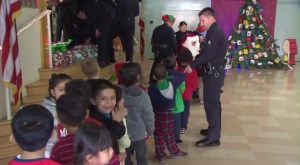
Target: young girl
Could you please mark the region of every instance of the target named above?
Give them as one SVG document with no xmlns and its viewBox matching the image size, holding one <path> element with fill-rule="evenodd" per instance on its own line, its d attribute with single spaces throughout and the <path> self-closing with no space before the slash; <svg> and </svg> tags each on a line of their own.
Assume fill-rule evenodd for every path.
<svg viewBox="0 0 300 165">
<path fill-rule="evenodd" d="M 118 154 L 120 153 L 119 150 L 118 139 L 122 138 L 126 132 L 126 128 L 122 122 L 122 121 L 125 117 L 127 114 L 127 110 L 124 108 L 119 109 L 116 111 L 114 111 L 117 104 L 116 88 L 115 87 L 112 83 L 107 80 L 101 79 L 96 79 L 87 81 L 91 84 L 92 88 L 92 100 L 91 98 L 92 106 L 88 109 L 90 109 L 90 117 L 95 119 L 101 122 L 110 132 L 112 136 L 112 141 L 113 147 L 115 154 L 111 160 L 109 164 L 114 164 L 119 165 L 119 161 Z"/>
<path fill-rule="evenodd" d="M 94 123 L 88 122 L 86 122 L 81 125 L 74 138 L 74 147 L 76 155 L 76 165 L 95 165 L 93 164 L 102 165 L 108 164 L 111 159 L 113 155 L 112 143 L 109 131 L 104 127 Z"/>
<path fill-rule="evenodd" d="M 54 118 L 54 128 L 57 128 L 58 123 L 58 119 L 56 111 L 56 101 L 59 97 L 65 93 L 65 84 L 73 79 L 69 76 L 61 73 L 62 74 L 52 74 L 51 78 L 49 80 L 49 87 L 48 85 L 49 96 L 45 97 L 44 101 L 43 101 L 42 105 L 50 111 Z M 57 135 L 55 133 L 49 140 L 46 146 L 45 155 L 46 158 L 49 158 L 53 146 L 56 142 L 58 139 Z"/>
<path fill-rule="evenodd" d="M 72 80 L 72 78 L 68 75 L 62 73 L 60 74 L 52 74 L 51 78 L 49 80 L 49 87 L 48 85 L 49 96 L 45 97 L 45 98 L 42 104 L 45 107 L 51 112 L 54 118 L 54 127 L 56 128 L 58 123 L 56 111 L 56 101 L 59 97 L 65 93 L 65 89 L 64 91 L 65 85 L 66 83 Z"/>
</svg>

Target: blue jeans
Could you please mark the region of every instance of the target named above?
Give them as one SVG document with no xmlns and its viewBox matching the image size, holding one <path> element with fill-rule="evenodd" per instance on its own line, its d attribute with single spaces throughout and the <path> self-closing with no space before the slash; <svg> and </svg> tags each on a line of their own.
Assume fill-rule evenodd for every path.
<svg viewBox="0 0 300 165">
<path fill-rule="evenodd" d="M 190 116 L 190 100 L 183 100 L 184 104 L 184 110 L 181 114 L 181 128 L 187 129 L 189 116 Z"/>
<path fill-rule="evenodd" d="M 172 114 L 174 122 L 174 132 L 175 138 L 176 140 L 180 140 L 180 133 L 181 119 L 181 113 L 174 113 L 176 114 Z"/>
</svg>

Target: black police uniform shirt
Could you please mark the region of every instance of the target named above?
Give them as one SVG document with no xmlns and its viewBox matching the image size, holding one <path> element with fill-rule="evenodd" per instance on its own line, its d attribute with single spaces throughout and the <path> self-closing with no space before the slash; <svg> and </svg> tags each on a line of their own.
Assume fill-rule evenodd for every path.
<svg viewBox="0 0 300 165">
<path fill-rule="evenodd" d="M 152 46 L 156 46 L 162 44 L 167 44 L 172 48 L 172 52 L 177 52 L 177 42 L 175 36 L 174 30 L 169 26 L 165 23 L 159 26 L 154 29 L 153 34 L 151 40 L 151 42 Z"/>
<path fill-rule="evenodd" d="M 200 65 L 210 62 L 212 67 L 219 67 L 224 64 L 224 58 L 226 54 L 227 42 L 226 36 L 224 32 L 219 25 L 215 22 L 211 26 L 207 32 L 207 34 L 205 40 L 205 46 L 202 54 L 197 58 L 189 65 L 193 68 L 194 68 Z"/>
<path fill-rule="evenodd" d="M 179 45 L 179 42 L 188 34 L 192 32 L 190 31 L 181 32 L 180 30 L 175 33 L 177 42 Z"/>
</svg>

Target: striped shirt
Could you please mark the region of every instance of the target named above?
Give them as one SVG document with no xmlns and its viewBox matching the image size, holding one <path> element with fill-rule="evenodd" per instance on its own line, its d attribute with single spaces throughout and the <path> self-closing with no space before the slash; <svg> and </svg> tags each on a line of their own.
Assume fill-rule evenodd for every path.
<svg viewBox="0 0 300 165">
<path fill-rule="evenodd" d="M 75 154 L 73 144 L 75 134 L 70 134 L 66 136 L 59 139 L 59 140 L 54 146 L 51 152 L 50 159 L 51 159 L 59 163 L 66 165 L 74 165 L 76 161 L 75 158 Z"/>
</svg>

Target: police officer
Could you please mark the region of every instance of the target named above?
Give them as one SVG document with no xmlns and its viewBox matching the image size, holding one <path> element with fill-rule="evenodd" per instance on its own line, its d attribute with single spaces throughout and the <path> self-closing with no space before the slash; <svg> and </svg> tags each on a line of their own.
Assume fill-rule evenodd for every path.
<svg viewBox="0 0 300 165">
<path fill-rule="evenodd" d="M 132 61 L 133 53 L 133 37 L 135 29 L 135 17 L 139 15 L 139 4 L 138 0 L 117 0 L 116 3 L 118 19 L 119 27 L 119 36 L 121 40 L 123 48 L 123 51 L 125 48 L 126 56 L 126 61 Z"/>
<path fill-rule="evenodd" d="M 116 12 L 114 7 L 107 3 L 101 0 L 89 0 L 87 3 L 85 10 L 87 14 L 88 17 L 91 18 L 92 24 L 93 29 L 95 30 L 95 34 L 97 39 L 98 47 L 98 62 L 100 67 L 106 67 L 110 62 L 110 56 L 113 56 L 111 49 L 113 46 L 111 34 L 112 34 L 112 26 L 116 18 Z"/>
<path fill-rule="evenodd" d="M 150 84 L 154 82 L 152 71 L 152 70 L 157 63 L 161 63 L 166 57 L 176 55 L 177 49 L 177 42 L 175 36 L 174 30 L 172 28 L 173 22 L 174 24 L 175 18 L 171 15 L 163 15 L 161 19 L 165 22 L 163 24 L 155 28 L 153 32 L 152 39 L 151 37 L 152 50 L 154 53 L 154 60 L 150 74 L 149 81 Z"/>
<path fill-rule="evenodd" d="M 204 102 L 204 106 L 206 114 L 206 118 L 209 125 L 207 130 L 202 130 L 201 133 L 207 137 L 196 142 L 196 146 L 200 147 L 215 146 L 220 146 L 221 117 L 221 113 L 220 90 L 224 83 L 225 72 L 224 71 L 224 59 L 226 52 L 226 48 L 227 42 L 225 34 L 221 27 L 217 24 L 213 8 L 206 7 L 198 15 L 202 25 L 207 29 L 207 34 L 205 39 L 206 45 L 201 55 L 196 59 L 188 66 L 186 67 L 186 71 L 190 72 L 192 67 L 194 68 L 200 65 L 203 65 L 205 73 L 203 76 L 203 86 Z"/>
<path fill-rule="evenodd" d="M 63 41 L 67 41 L 67 39 L 71 37 L 70 31 L 72 27 L 71 22 L 72 16 L 71 9 L 73 1 L 74 0 L 59 0 L 58 3 L 57 9 L 56 32 L 56 40 L 57 42 L 61 41 L 61 35 L 63 30 Z"/>
</svg>

